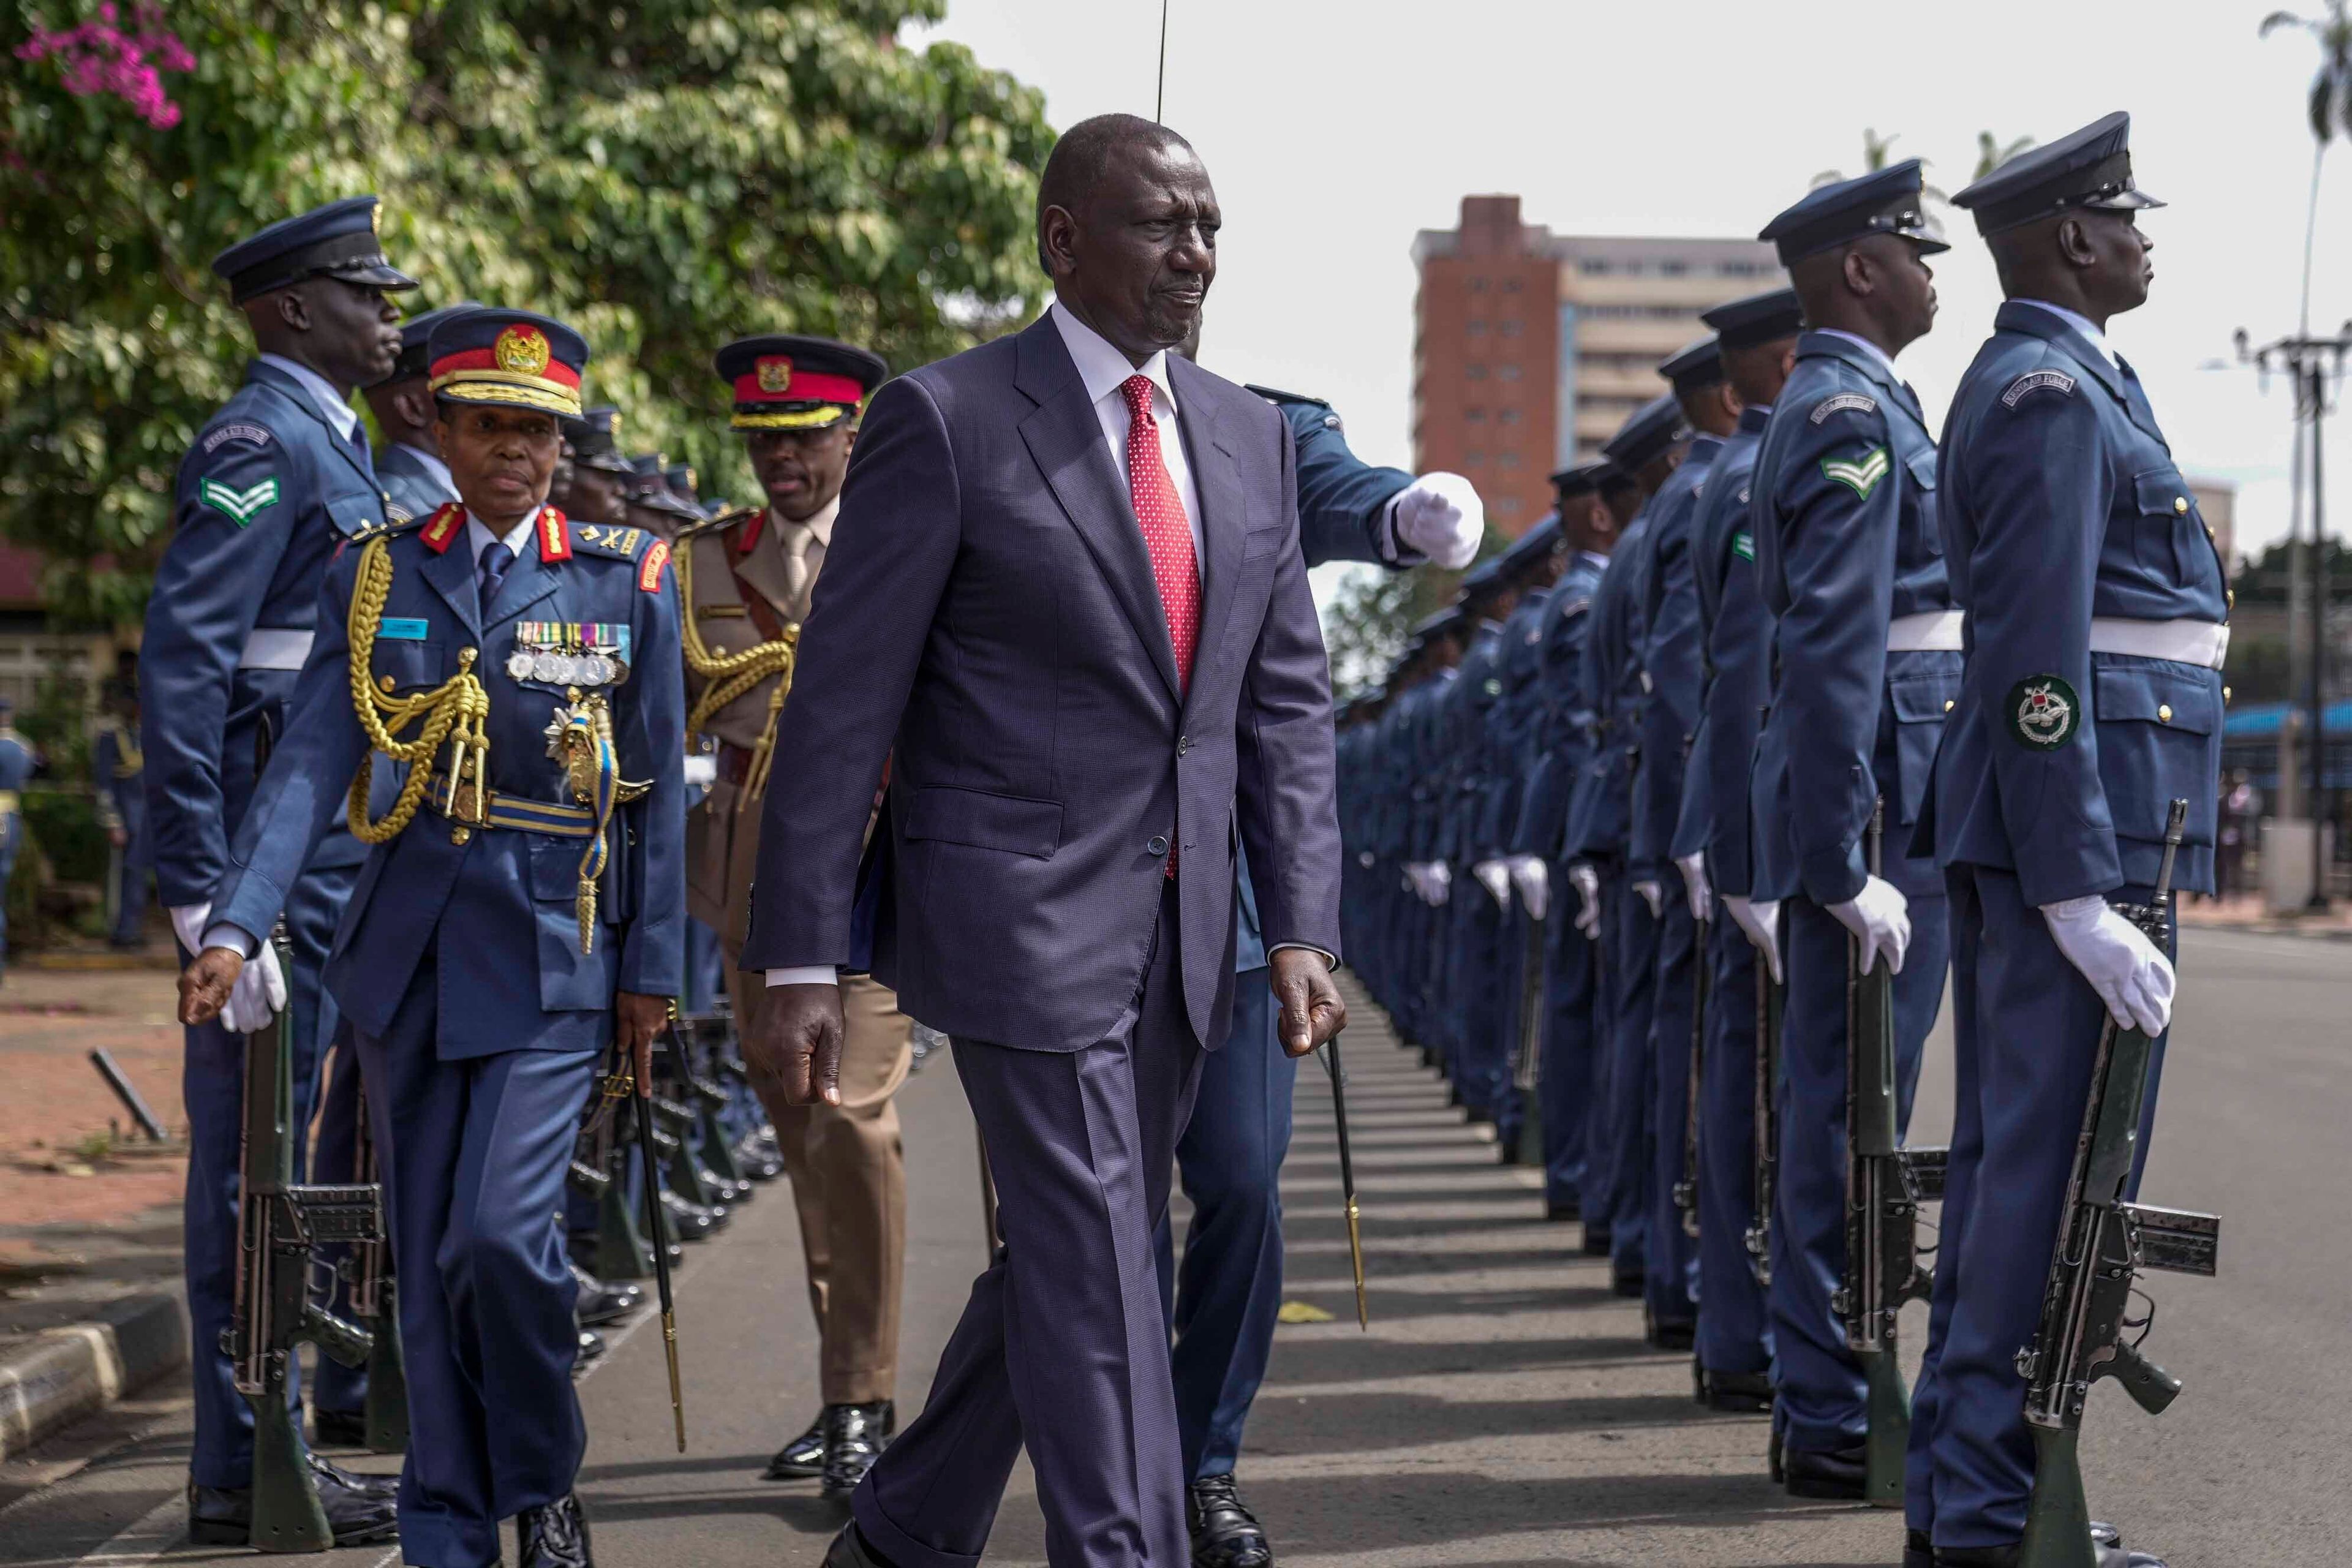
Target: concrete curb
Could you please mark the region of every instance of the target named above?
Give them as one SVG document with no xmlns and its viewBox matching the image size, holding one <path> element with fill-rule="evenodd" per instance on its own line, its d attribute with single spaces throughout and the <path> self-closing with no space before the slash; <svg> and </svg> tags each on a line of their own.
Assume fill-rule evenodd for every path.
<svg viewBox="0 0 2352 1568">
<path fill-rule="evenodd" d="M 126 1297 L 103 1307 L 89 1321 L 41 1331 L 0 1352 L 0 1460 L 16 1458 L 67 1425 L 101 1408 L 147 1383 L 186 1364 L 189 1328 L 184 1306 L 176 1294 L 158 1293 Z"/>
</svg>

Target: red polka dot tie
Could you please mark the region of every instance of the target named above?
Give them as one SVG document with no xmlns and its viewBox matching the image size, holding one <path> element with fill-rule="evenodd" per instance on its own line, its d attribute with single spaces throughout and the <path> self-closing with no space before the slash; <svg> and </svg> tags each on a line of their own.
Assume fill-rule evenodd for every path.
<svg viewBox="0 0 2352 1568">
<path fill-rule="evenodd" d="M 1153 382 L 1139 374 L 1120 384 L 1131 416 L 1127 446 L 1127 458 L 1133 506 L 1150 555 L 1153 574 L 1170 633 L 1181 689 L 1188 687 L 1199 635 L 1201 587 L 1190 520 L 1163 460 L 1158 427 L 1152 413 Z"/>
</svg>

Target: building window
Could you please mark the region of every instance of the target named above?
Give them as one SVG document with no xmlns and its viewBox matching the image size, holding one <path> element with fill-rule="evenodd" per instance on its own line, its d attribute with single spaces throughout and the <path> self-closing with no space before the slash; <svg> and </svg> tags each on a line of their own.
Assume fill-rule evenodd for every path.
<svg viewBox="0 0 2352 1568">
<path fill-rule="evenodd" d="M 1483 381 L 1486 375 L 1486 368 L 1484 364 L 1473 363 L 1464 365 L 1464 374 L 1465 379 L 1471 381 Z"/>
<path fill-rule="evenodd" d="M 1506 320 L 1500 323 L 1500 333 L 1506 337 L 1517 337 L 1521 334 L 1524 323 L 1517 320 Z"/>
<path fill-rule="evenodd" d="M 1500 411 L 1498 418 L 1499 423 L 1506 426 L 1514 426 L 1520 422 L 1520 411 L 1515 408 L 1507 408 Z"/>
<path fill-rule="evenodd" d="M 1486 457 L 1483 452 L 1474 449 L 1465 456 L 1465 466 L 1470 468 L 1476 468 L 1485 466 Z"/>
<path fill-rule="evenodd" d="M 1482 319 L 1471 319 L 1467 324 L 1468 334 L 1475 337 L 1483 335 L 1487 331 L 1488 322 Z"/>
<path fill-rule="evenodd" d="M 1514 497 L 1499 497 L 1489 503 L 1489 509 L 1498 516 L 1505 518 L 1517 518 L 1522 510 L 1520 499 Z"/>
<path fill-rule="evenodd" d="M 1662 275 L 1678 277 L 1687 273 L 1688 266 L 1686 262 L 1677 259 L 1668 259 L 1660 261 L 1658 269 Z"/>
<path fill-rule="evenodd" d="M 1497 374 L 1500 379 L 1507 382 L 1514 382 L 1519 379 L 1520 368 L 1516 364 L 1506 364 L 1497 367 Z"/>
<path fill-rule="evenodd" d="M 1485 293 L 1488 288 L 1488 279 L 1483 276 L 1474 276 L 1470 280 L 1470 289 L 1473 293 Z"/>
<path fill-rule="evenodd" d="M 1517 293 L 1521 291 L 1523 285 L 1523 280 L 1515 277 L 1505 279 L 1504 291 L 1507 293 Z"/>
<path fill-rule="evenodd" d="M 1519 454 L 1514 451 L 1507 451 L 1498 456 L 1497 463 L 1500 468 L 1507 469 L 1515 469 L 1519 467 L 1521 459 Z"/>
<path fill-rule="evenodd" d="M 1487 416 L 1484 407 L 1471 406 L 1463 411 L 1465 423 L 1475 424 L 1483 423 Z"/>
</svg>

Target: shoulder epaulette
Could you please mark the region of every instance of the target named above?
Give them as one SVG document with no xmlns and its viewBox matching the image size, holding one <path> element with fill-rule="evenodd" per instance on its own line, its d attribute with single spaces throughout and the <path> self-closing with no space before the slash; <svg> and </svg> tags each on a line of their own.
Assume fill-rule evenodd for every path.
<svg viewBox="0 0 2352 1568">
<path fill-rule="evenodd" d="M 720 512 L 706 520 L 688 524 L 680 529 L 677 536 L 677 542 L 682 543 L 688 539 L 701 535 L 723 532 L 761 515 L 764 509 L 753 507 L 735 507 Z"/>
<path fill-rule="evenodd" d="M 1301 404 L 1329 407 L 1329 401 L 1323 398 L 1285 391 L 1254 384 L 1244 384 L 1244 389 L 1276 404 Z"/>
<path fill-rule="evenodd" d="M 571 525 L 572 539 L 578 548 L 588 552 L 610 558 L 635 561 L 642 554 L 646 545 L 656 541 L 658 536 L 645 529 L 630 525 L 585 523 L 574 521 Z"/>
</svg>

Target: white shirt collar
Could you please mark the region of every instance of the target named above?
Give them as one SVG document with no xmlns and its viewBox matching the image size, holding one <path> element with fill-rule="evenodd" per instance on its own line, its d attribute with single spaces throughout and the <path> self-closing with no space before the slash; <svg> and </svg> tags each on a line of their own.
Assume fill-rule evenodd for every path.
<svg viewBox="0 0 2352 1568">
<path fill-rule="evenodd" d="M 503 542 L 519 560 L 529 542 L 539 514 L 535 511 L 528 515 L 502 537 L 467 509 L 467 515 L 468 542 L 478 568 L 483 552 L 495 542 Z"/>
<path fill-rule="evenodd" d="M 2105 360 L 2114 365 L 2114 355 L 2102 331 L 2086 318 L 2073 310 L 2051 302 L 2035 299 L 2022 299 L 2016 302 L 2027 304 L 2055 316 L 2077 333 Z"/>
<path fill-rule="evenodd" d="M 1610 552 L 1585 549 L 1580 552 L 1582 558 L 1598 565 L 1605 568 L 1611 560 Z"/>
<path fill-rule="evenodd" d="M 1140 368 L 1132 364 L 1125 354 L 1057 300 L 1048 309 L 1084 384 L 1090 402 L 1097 403 L 1116 393 L 1129 378 L 1139 374 L 1148 377 L 1172 410 L 1177 405 L 1168 371 L 1166 351 L 1156 352 Z"/>
<path fill-rule="evenodd" d="M 436 454 L 409 443 L 393 443 L 394 447 L 405 452 L 435 479 L 445 491 L 453 495 L 457 493 L 453 477 L 446 462 Z"/>
<path fill-rule="evenodd" d="M 1760 415 L 1769 417 L 1772 412 L 1773 405 L 1769 403 L 1749 404 L 1745 406 L 1752 409 Z"/>
<path fill-rule="evenodd" d="M 343 395 L 338 394 L 333 386 L 313 370 L 284 356 L 263 353 L 257 359 L 291 376 L 308 392 L 324 417 L 341 437 L 348 441 L 359 422 L 359 417 Z"/>
<path fill-rule="evenodd" d="M 1902 379 L 1891 358 L 1879 346 L 1858 335 L 1835 329 L 1817 329 L 1823 333 L 1857 345 L 1863 349 L 1895 379 L 1899 383 Z"/>
</svg>

